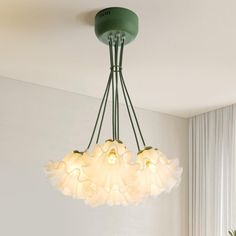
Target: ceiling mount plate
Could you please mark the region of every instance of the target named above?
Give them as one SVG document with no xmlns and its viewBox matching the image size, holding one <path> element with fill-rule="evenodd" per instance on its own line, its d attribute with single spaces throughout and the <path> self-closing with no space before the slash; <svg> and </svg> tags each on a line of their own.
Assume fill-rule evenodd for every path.
<svg viewBox="0 0 236 236">
<path fill-rule="evenodd" d="M 95 33 L 99 40 L 106 44 L 109 44 L 109 36 L 113 35 L 114 36 L 118 34 L 122 35 L 120 36 L 125 36 L 125 44 L 127 44 L 133 40 L 134 40 L 138 33 L 138 17 L 134 12 L 130 10 L 125 8 L 115 7 L 110 7 L 112 8 L 107 8 L 100 11 L 96 14 L 95 19 Z"/>
</svg>

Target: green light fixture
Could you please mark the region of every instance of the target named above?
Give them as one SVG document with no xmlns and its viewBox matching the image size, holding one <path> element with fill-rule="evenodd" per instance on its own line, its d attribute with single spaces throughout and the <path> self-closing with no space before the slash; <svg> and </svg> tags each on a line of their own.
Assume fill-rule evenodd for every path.
<svg viewBox="0 0 236 236">
<path fill-rule="evenodd" d="M 95 18 L 95 33 L 99 40 L 108 45 L 110 57 L 110 73 L 99 109 L 92 134 L 87 147 L 84 151 L 74 151 L 67 155 L 63 160 L 49 163 L 46 167 L 46 171 L 51 182 L 64 194 L 77 199 L 82 199 L 91 206 L 96 206 L 105 204 L 112 205 L 126 205 L 132 203 L 136 204 L 149 196 L 156 196 L 163 192 L 168 192 L 174 187 L 178 186 L 181 180 L 182 170 L 179 166 L 178 159 L 172 160 L 168 160 L 162 152 L 155 148 L 146 145 L 138 120 L 135 110 L 128 92 L 122 70 L 122 63 L 124 46 L 134 40 L 138 33 L 138 16 L 133 12 L 128 9 L 117 7 L 111 7 L 98 12 Z M 123 96 L 132 128 L 138 151 L 134 161 L 131 154 L 121 140 L 119 129 L 120 125 L 119 118 L 119 104 L 120 96 Z M 112 137 L 101 144 L 99 141 L 109 96 L 111 97 L 112 105 Z M 95 147 L 90 148 L 93 142 L 95 142 Z"/>
</svg>

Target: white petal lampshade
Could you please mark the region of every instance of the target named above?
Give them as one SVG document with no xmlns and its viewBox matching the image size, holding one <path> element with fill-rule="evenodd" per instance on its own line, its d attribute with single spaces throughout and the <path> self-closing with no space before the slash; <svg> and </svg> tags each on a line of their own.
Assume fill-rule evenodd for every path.
<svg viewBox="0 0 236 236">
<path fill-rule="evenodd" d="M 85 159 L 87 158 L 85 153 L 74 151 L 66 156 L 62 161 L 51 162 L 46 165 L 45 169 L 47 174 L 49 179 L 50 179 L 52 184 L 57 188 L 64 194 L 71 197 L 79 199 L 83 199 L 89 194 L 91 190 L 90 186 L 90 182 L 84 173 Z"/>
<path fill-rule="evenodd" d="M 122 142 L 118 141 L 107 140 L 104 144 L 100 145 L 96 145 L 90 156 L 88 166 L 85 170 L 86 175 L 91 179 L 94 192 L 91 196 L 86 199 L 86 202 L 92 206 L 97 206 L 102 204 L 115 205 L 125 205 L 132 202 L 136 202 L 141 199 L 137 193 L 137 189 L 133 187 L 133 183 L 136 178 L 136 173 L 138 169 L 138 164 L 131 164 L 131 153 L 127 149 Z"/>
<path fill-rule="evenodd" d="M 180 182 L 182 173 L 182 168 L 179 167 L 179 163 L 178 159 L 168 160 L 164 154 L 157 149 L 152 148 L 148 147 L 138 153 L 137 158 L 137 163 L 139 163 L 140 167 L 137 174 L 138 176 L 137 180 L 139 185 L 140 190 L 144 196 L 156 196 L 163 192 L 169 192 L 173 188 L 178 186 Z"/>
</svg>

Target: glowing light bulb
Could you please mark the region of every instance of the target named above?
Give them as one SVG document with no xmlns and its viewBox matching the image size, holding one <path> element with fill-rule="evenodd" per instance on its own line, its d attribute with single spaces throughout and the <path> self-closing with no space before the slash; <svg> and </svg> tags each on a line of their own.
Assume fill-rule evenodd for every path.
<svg viewBox="0 0 236 236">
<path fill-rule="evenodd" d="M 109 152 L 108 157 L 108 163 L 111 164 L 115 164 L 117 160 L 117 157 L 115 149 L 113 149 Z"/>
<path fill-rule="evenodd" d="M 149 147 L 146 147 L 138 153 L 137 158 L 137 163 L 141 166 L 137 174 L 137 185 L 144 196 L 156 196 L 164 192 L 170 192 L 172 188 L 177 187 L 180 182 L 182 173 L 182 169 L 183 168 L 179 167 L 178 159 L 168 160 L 166 156 L 161 152 L 157 149 Z"/>
<path fill-rule="evenodd" d="M 155 173 L 156 171 L 156 165 L 154 165 L 150 159 L 147 159 L 145 162 L 145 167 L 150 169 L 151 171 Z"/>
<path fill-rule="evenodd" d="M 148 168 L 150 166 L 151 162 L 148 158 L 145 163 L 145 166 Z"/>
<path fill-rule="evenodd" d="M 94 191 L 86 198 L 85 202 L 92 206 L 96 206 L 104 204 L 113 205 L 126 205 L 130 203 L 138 203 L 142 199 L 143 195 L 139 190 L 139 187 L 134 184 L 136 180 L 136 173 L 139 168 L 139 164 L 132 163 L 132 157 L 131 153 L 125 146 L 122 142 L 114 140 L 107 140 L 105 143 L 95 146 L 94 150 L 92 150 L 87 159 L 86 166 L 84 169 L 86 175 L 91 181 L 91 186 Z"/>
</svg>

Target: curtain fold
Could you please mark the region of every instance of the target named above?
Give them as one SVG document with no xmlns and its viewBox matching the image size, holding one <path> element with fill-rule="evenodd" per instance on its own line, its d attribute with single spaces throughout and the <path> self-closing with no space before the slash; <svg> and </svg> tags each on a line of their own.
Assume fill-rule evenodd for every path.
<svg viewBox="0 0 236 236">
<path fill-rule="evenodd" d="M 227 107 L 203 114 L 194 117 L 190 119 L 189 132 L 190 169 L 189 192 L 189 236 L 228 236 L 228 230 L 232 228 L 236 229 L 236 143 L 235 137 L 236 125 L 236 105 L 232 105 Z"/>
</svg>

